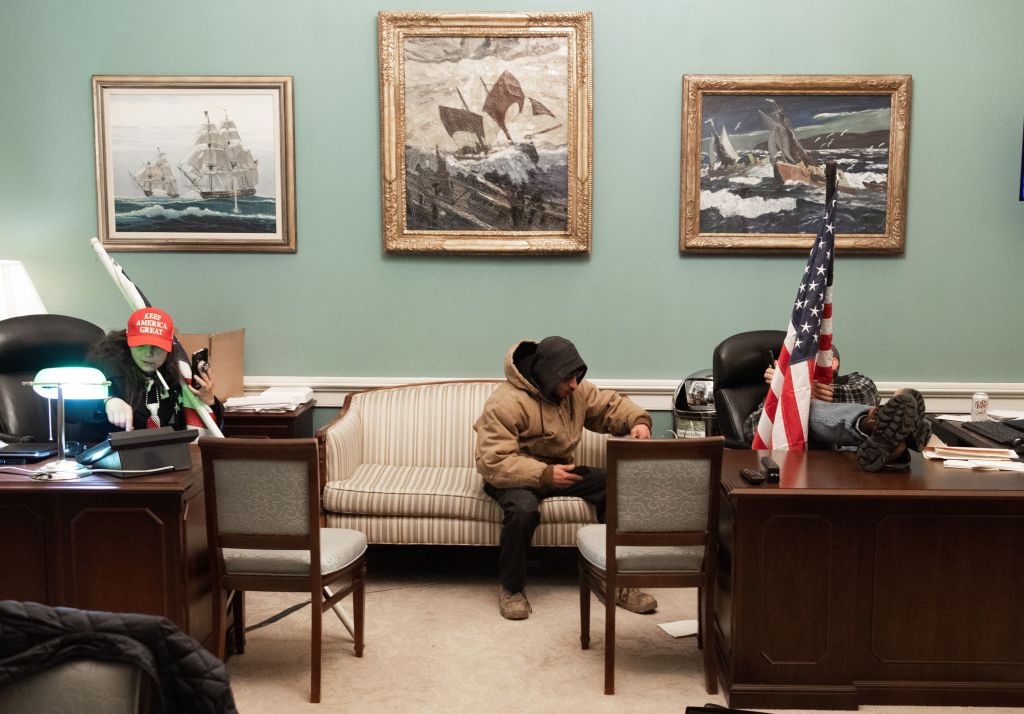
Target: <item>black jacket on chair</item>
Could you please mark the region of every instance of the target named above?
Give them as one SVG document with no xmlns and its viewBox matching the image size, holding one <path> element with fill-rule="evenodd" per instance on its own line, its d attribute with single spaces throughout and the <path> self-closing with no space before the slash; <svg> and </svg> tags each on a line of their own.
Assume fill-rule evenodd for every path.
<svg viewBox="0 0 1024 714">
<path fill-rule="evenodd" d="M 237 712 L 225 665 L 168 619 L 151 615 L 90 611 L 8 600 L 0 602 L 0 686 L 71 659 L 82 658 L 135 664 L 150 678 L 153 692 L 152 703 L 154 711 L 170 713 L 232 714 Z"/>
</svg>

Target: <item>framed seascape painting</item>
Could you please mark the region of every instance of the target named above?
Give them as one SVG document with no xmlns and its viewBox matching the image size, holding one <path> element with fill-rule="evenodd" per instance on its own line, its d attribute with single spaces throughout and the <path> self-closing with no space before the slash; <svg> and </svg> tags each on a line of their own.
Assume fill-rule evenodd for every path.
<svg viewBox="0 0 1024 714">
<path fill-rule="evenodd" d="M 99 239 L 107 250 L 142 251 L 296 252 L 292 77 L 273 77 L 93 76 Z"/>
<path fill-rule="evenodd" d="M 801 252 L 810 249 L 821 218 L 824 199 L 824 168 L 827 161 L 837 162 L 837 250 L 872 254 L 901 254 L 904 250 L 911 76 L 907 75 L 771 75 L 767 76 L 685 75 L 683 81 L 680 223 L 680 250 L 684 252 Z"/>
<path fill-rule="evenodd" d="M 592 21 L 590 13 L 499 13 L 477 14 L 379 12 L 379 44 L 383 245 L 387 253 L 531 254 L 588 253 L 591 247 L 592 155 Z"/>
</svg>

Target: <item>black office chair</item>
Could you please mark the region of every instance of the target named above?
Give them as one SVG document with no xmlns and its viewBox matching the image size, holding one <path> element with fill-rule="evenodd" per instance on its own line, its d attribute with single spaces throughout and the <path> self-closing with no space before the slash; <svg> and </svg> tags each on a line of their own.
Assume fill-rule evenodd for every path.
<svg viewBox="0 0 1024 714">
<path fill-rule="evenodd" d="M 726 440 L 726 446 L 732 448 L 750 448 L 750 443 L 743 439 L 743 424 L 748 415 L 754 411 L 767 394 L 768 386 L 764 380 L 764 373 L 769 364 L 769 351 L 778 358 L 786 333 L 780 330 L 761 330 L 740 333 L 727 338 L 716 347 L 713 354 L 714 401 L 720 431 Z"/>
<path fill-rule="evenodd" d="M 105 333 L 101 328 L 84 320 L 69 316 L 50 314 L 38 314 L 11 318 L 0 321 L 0 441 L 53 441 L 55 437 L 51 424 L 49 400 L 40 397 L 21 383 L 33 379 L 41 368 L 82 365 L 87 349 Z"/>
</svg>

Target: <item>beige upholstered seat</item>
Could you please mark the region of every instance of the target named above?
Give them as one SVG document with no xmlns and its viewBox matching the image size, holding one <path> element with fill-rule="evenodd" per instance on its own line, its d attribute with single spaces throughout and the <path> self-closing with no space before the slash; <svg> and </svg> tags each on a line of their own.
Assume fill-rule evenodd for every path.
<svg viewBox="0 0 1024 714">
<path fill-rule="evenodd" d="M 124 662 L 109 662 L 92 659 L 72 659 L 58 664 L 0 688 L 0 712 L 74 712 L 78 714 L 135 714 L 149 709 L 141 707 L 142 673 L 137 666 Z"/>
<path fill-rule="evenodd" d="M 616 589 L 623 587 L 698 587 L 700 604 L 698 645 L 703 647 L 706 689 L 710 694 L 718 691 L 713 647 L 714 579 L 717 538 L 718 500 L 723 438 L 652 440 L 614 439 L 608 440 L 606 524 L 585 526 L 576 534 L 580 557 L 581 646 L 588 650 L 590 643 L 590 590 L 603 592 L 605 603 L 605 694 L 614 694 Z"/>
<path fill-rule="evenodd" d="M 370 543 L 406 543 L 472 545 L 498 545 L 503 514 L 496 502 L 483 491 L 483 481 L 475 466 L 475 422 L 500 380 L 468 380 L 419 384 L 370 390 L 349 395 L 337 418 L 318 431 L 325 484 L 323 496 L 328 525 L 356 529 L 365 532 Z M 576 497 L 545 498 L 540 507 L 541 522 L 531 543 L 536 546 L 573 546 L 580 526 L 597 522 L 593 506 Z M 603 469 L 605 436 L 585 431 L 574 462 Z"/>
<path fill-rule="evenodd" d="M 243 599 L 245 590 L 297 592 L 308 591 L 312 601 L 311 670 L 311 702 L 320 701 L 321 644 L 322 612 L 337 605 L 348 593 L 353 593 L 355 655 L 362 656 L 364 619 L 363 615 L 366 538 L 363 533 L 348 529 L 320 529 L 320 494 L 316 442 L 312 439 L 263 440 L 201 438 L 199 445 L 202 452 L 210 555 L 214 573 L 214 631 L 217 635 L 217 655 L 225 657 L 226 612 L 229 600 L 234 599 L 235 651 L 243 651 Z"/>
</svg>

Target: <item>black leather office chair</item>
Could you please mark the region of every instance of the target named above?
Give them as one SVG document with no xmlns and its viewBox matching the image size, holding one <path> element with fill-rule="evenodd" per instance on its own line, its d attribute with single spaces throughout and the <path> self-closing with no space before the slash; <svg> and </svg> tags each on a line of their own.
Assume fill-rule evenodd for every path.
<svg viewBox="0 0 1024 714">
<path fill-rule="evenodd" d="M 23 386 L 22 382 L 32 380 L 40 369 L 49 367 L 81 365 L 89 347 L 105 333 L 100 327 L 81 319 L 63 315 L 40 314 L 15 317 L 0 321 L 0 440 L 9 441 L 23 440 L 44 442 L 55 440 L 52 436 L 49 401 L 34 393 L 30 387 Z"/>
<path fill-rule="evenodd" d="M 743 439 L 743 424 L 748 415 L 755 410 L 768 393 L 768 386 L 764 380 L 764 373 L 769 364 L 769 350 L 778 358 L 786 333 L 780 330 L 761 330 L 740 333 L 724 339 L 714 350 L 713 359 L 714 400 L 720 431 L 726 439 L 726 446 L 733 448 L 749 448 L 751 444 Z"/>
</svg>

